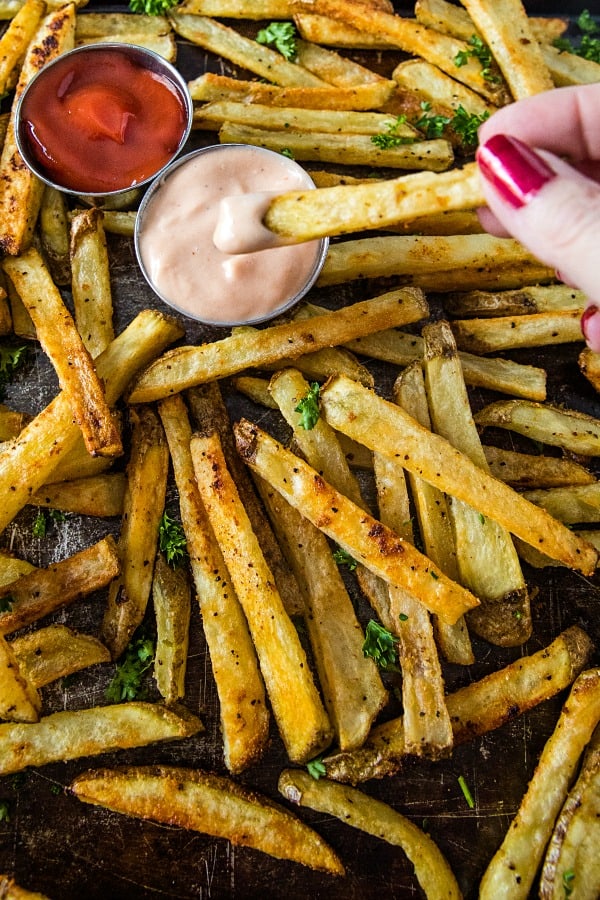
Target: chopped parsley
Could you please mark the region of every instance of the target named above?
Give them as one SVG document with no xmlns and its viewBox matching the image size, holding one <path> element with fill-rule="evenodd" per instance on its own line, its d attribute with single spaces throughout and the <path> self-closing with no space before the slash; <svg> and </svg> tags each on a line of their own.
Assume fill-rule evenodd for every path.
<svg viewBox="0 0 600 900">
<path fill-rule="evenodd" d="M 403 136 L 397 133 L 400 126 L 406 124 L 407 119 L 405 113 L 397 117 L 395 121 L 386 124 L 386 132 L 382 132 L 371 136 L 371 142 L 376 145 L 379 149 L 388 149 L 402 145 L 411 144 L 415 142 L 415 137 L 411 136 Z"/>
<path fill-rule="evenodd" d="M 131 12 L 155 16 L 163 15 L 177 4 L 180 0 L 130 0 L 129 5 Z"/>
<path fill-rule="evenodd" d="M 306 430 L 312 430 L 316 425 L 320 415 L 319 408 L 319 397 L 320 387 L 317 382 L 312 382 L 305 396 L 300 400 L 294 411 L 300 413 L 300 419 L 299 426 Z"/>
<path fill-rule="evenodd" d="M 294 156 L 293 151 L 289 148 L 284 148 L 280 151 L 282 155 L 293 160 Z"/>
<path fill-rule="evenodd" d="M 27 345 L 0 345 L 0 399 L 4 398 L 5 387 L 9 382 L 13 374 L 23 363 L 27 356 Z"/>
<path fill-rule="evenodd" d="M 256 41 L 261 44 L 275 47 L 287 61 L 295 61 L 297 54 L 297 33 L 294 24 L 288 20 L 282 22 L 271 22 L 267 27 L 260 30 L 256 37 Z"/>
<path fill-rule="evenodd" d="M 452 121 L 450 117 L 447 117 L 440 114 L 430 114 L 431 104 L 429 101 L 422 101 L 420 105 L 423 113 L 414 123 L 415 127 L 422 131 L 428 140 L 442 137 L 445 127 Z"/>
<path fill-rule="evenodd" d="M 53 509 L 44 510 L 40 509 L 37 513 L 32 528 L 32 534 L 34 537 L 43 538 L 47 536 L 48 528 L 51 523 L 58 523 L 66 521 L 66 516 L 61 511 Z"/>
<path fill-rule="evenodd" d="M 322 757 L 317 757 L 310 761 L 305 765 L 310 775 L 317 781 L 320 777 L 326 776 L 326 768 L 323 762 Z"/>
<path fill-rule="evenodd" d="M 170 518 L 166 512 L 164 512 L 159 523 L 159 548 L 165 555 L 166 560 L 171 567 L 176 568 L 184 563 L 188 557 L 186 538 L 183 528 L 178 522 Z"/>
<path fill-rule="evenodd" d="M 471 792 L 463 775 L 458 776 L 458 782 L 461 789 L 464 797 L 470 809 L 473 809 L 475 805 Z"/>
<path fill-rule="evenodd" d="M 0 598 L 0 613 L 8 612 L 12 610 L 13 603 L 13 599 L 11 595 L 7 595 L 7 596 Z"/>
<path fill-rule="evenodd" d="M 364 656 L 373 658 L 377 663 L 381 669 L 388 671 L 398 671 L 396 645 L 399 639 L 376 621 L 371 619 L 368 623 L 365 632 L 365 638 L 362 649 Z"/>
<path fill-rule="evenodd" d="M 333 558 L 338 566 L 343 565 L 347 566 L 350 571 L 354 571 L 357 567 L 358 564 L 356 559 L 344 549 L 339 546 L 333 553 Z"/>
<path fill-rule="evenodd" d="M 573 869 L 570 869 L 563 872 L 562 879 L 562 884 L 564 892 L 564 897 L 567 898 L 571 896 L 573 892 L 574 888 L 575 873 Z"/>
<path fill-rule="evenodd" d="M 600 63 L 600 37 L 593 36 L 600 33 L 600 26 L 596 23 L 587 9 L 580 14 L 577 20 L 577 27 L 582 34 L 577 45 L 567 38 L 559 38 L 554 41 L 554 45 L 557 49 L 577 55 L 585 59 L 595 62 Z"/>
<path fill-rule="evenodd" d="M 2 800 L 0 803 L 0 822 L 10 822 L 10 817 L 9 806 L 8 801 Z"/>
<path fill-rule="evenodd" d="M 468 41 L 468 49 L 460 51 L 454 58 L 455 65 L 460 68 L 468 63 L 469 58 L 473 57 L 480 61 L 482 69 L 482 75 L 483 79 L 491 83 L 495 83 L 499 82 L 499 78 L 492 70 L 493 57 L 490 49 L 478 35 L 473 34 Z"/>
<path fill-rule="evenodd" d="M 489 118 L 489 112 L 486 111 L 480 115 L 475 113 L 468 113 L 460 104 L 452 118 L 451 125 L 454 131 L 460 138 L 464 147 L 475 147 L 478 142 L 478 129 L 481 124 Z"/>
<path fill-rule="evenodd" d="M 127 647 L 121 660 L 118 664 L 115 674 L 105 692 L 105 696 L 108 701 L 116 703 L 138 699 L 142 699 L 147 695 L 143 685 L 143 679 L 146 672 L 153 665 L 155 650 L 155 640 L 142 629 L 138 629 L 139 634 L 133 638 Z"/>
<path fill-rule="evenodd" d="M 404 613 L 400 613 L 399 615 L 399 619 L 402 623 L 403 622 L 407 621 L 409 617 L 408 615 Z"/>
</svg>

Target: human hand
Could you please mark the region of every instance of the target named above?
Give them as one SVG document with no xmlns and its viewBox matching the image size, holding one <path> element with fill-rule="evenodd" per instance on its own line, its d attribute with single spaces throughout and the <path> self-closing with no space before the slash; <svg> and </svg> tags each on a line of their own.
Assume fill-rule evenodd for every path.
<svg viewBox="0 0 600 900">
<path fill-rule="evenodd" d="M 486 230 L 498 236 L 510 234 L 522 243 L 542 262 L 555 268 L 564 282 L 583 291 L 588 298 L 581 329 L 590 348 L 600 353 L 600 273 L 598 257 L 600 253 L 600 84 L 562 88 L 536 95 L 501 109 L 480 127 L 477 157 L 488 207 L 479 211 L 481 221 Z"/>
</svg>

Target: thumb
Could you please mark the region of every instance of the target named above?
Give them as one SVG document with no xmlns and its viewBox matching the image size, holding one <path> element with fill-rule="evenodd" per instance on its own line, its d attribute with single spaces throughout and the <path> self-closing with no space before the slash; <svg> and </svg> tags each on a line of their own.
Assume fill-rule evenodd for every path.
<svg viewBox="0 0 600 900">
<path fill-rule="evenodd" d="M 558 157 L 545 151 L 534 150 L 516 138 L 497 133 L 480 147 L 477 154 L 483 189 L 490 210 L 508 232 L 525 246 L 542 262 L 558 270 L 563 281 L 582 290 L 588 296 L 588 305 L 582 323 L 586 339 L 593 350 L 600 351 L 600 289 L 596 256 L 600 242 L 600 185 L 580 173 Z"/>
</svg>

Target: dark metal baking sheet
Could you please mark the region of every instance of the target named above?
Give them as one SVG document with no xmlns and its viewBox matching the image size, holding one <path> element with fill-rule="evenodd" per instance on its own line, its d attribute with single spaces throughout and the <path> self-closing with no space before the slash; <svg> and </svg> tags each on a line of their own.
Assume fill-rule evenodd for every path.
<svg viewBox="0 0 600 900">
<path fill-rule="evenodd" d="M 84 806 L 62 789 L 80 772 L 98 765 L 161 763 L 194 766 L 223 773 L 216 695 L 198 615 L 194 610 L 185 705 L 203 718 L 207 730 L 190 740 L 31 769 L 19 776 L 0 779 L 0 800 L 7 800 L 10 818 L 0 822 L 0 872 L 11 873 L 22 886 L 43 892 L 55 900 L 144 900 L 148 898 L 312 898 L 335 900 L 421 896 L 411 867 L 401 851 L 309 809 L 296 812 L 330 842 L 348 868 L 345 879 L 337 879 L 202 835 L 130 819 L 101 809 Z M 454 751 L 451 759 L 438 763 L 409 759 L 396 777 L 367 783 L 362 789 L 385 801 L 428 830 L 450 862 L 466 897 L 475 897 L 479 879 L 514 815 L 540 752 L 557 719 L 563 696 Z M 597 643 L 600 639 L 598 583 L 558 568 L 540 572 L 524 567 L 529 584 L 539 590 L 533 603 L 534 635 L 525 647 L 506 651 L 475 640 L 476 663 L 467 670 L 446 666 L 446 684 L 450 691 L 504 665 L 521 654 L 536 652 L 570 624 L 582 625 Z M 34 511 L 25 509 L 0 538 L 0 546 L 43 566 L 81 549 L 106 533 L 118 534 L 118 520 L 99 521 L 70 516 L 43 540 L 30 536 Z M 577 357 L 581 344 L 511 354 L 513 358 L 548 368 L 548 400 L 600 416 L 600 400 L 578 369 Z M 121 330 L 140 309 L 160 305 L 136 268 L 131 240 L 109 236 L 116 330 Z M 58 683 L 43 690 L 44 712 L 101 705 L 113 668 L 106 664 L 79 674 L 68 686 Z M 44 407 L 58 389 L 53 371 L 40 351 L 34 349 L 26 369 L 9 388 L 7 402 L 32 414 Z M 271 746 L 261 763 L 245 773 L 239 780 L 277 800 L 277 777 L 287 761 L 280 740 L 273 729 Z M 103 610 L 104 594 L 97 594 L 51 618 L 91 633 L 97 633 Z M 229 73 L 231 67 L 184 43 L 179 50 L 179 64 L 188 78 L 208 67 Z M 315 292 L 312 297 L 332 305 L 369 296 L 369 286 L 364 284 Z M 269 426 L 269 415 L 232 394 L 226 395 L 233 419 L 243 413 Z M 385 393 L 396 374 L 392 368 L 366 360 Z M 186 343 L 224 334 L 187 322 Z M 530 3 L 535 13 L 578 12 L 574 4 Z M 475 809 L 468 808 L 457 781 L 463 774 L 475 799 Z M 350 583 L 362 622 L 369 618 L 366 603 Z M 479 389 L 470 393 L 475 409 L 492 397 Z M 168 509 L 177 511 L 176 493 L 169 488 Z M 395 715 L 399 709 L 394 699 L 384 716 Z M 397 686 L 392 675 L 387 680 L 392 691 Z M 378 54 L 368 58 L 377 65 Z"/>
</svg>

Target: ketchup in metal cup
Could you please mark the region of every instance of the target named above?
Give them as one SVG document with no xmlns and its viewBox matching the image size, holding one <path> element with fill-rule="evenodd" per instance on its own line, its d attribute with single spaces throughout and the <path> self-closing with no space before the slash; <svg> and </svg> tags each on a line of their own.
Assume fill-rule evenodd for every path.
<svg viewBox="0 0 600 900">
<path fill-rule="evenodd" d="M 164 71 L 169 65 L 162 60 L 154 65 L 148 52 L 134 46 L 92 45 L 66 54 L 40 71 L 23 96 L 19 113 L 19 134 L 25 157 L 43 178 L 67 190 L 88 194 L 110 193 L 138 185 L 152 177 L 170 161 L 179 149 L 188 127 L 188 112 L 185 98 L 179 85 Z"/>
<path fill-rule="evenodd" d="M 297 163 L 274 151 L 243 144 L 223 144 L 203 148 L 177 160 L 153 184 L 144 197 L 136 219 L 135 245 L 142 272 L 157 294 L 169 305 L 195 319 L 218 326 L 260 322 L 279 314 L 302 298 L 316 280 L 324 262 L 328 241 L 324 239 L 290 245 L 274 246 L 248 253 L 227 253 L 215 246 L 215 234 L 222 202 L 232 196 L 263 194 L 268 198 L 274 193 L 315 188 L 312 179 Z M 260 244 L 262 226 L 259 219 L 250 212 L 241 214 L 233 225 L 238 230 L 249 228 Z"/>
</svg>

